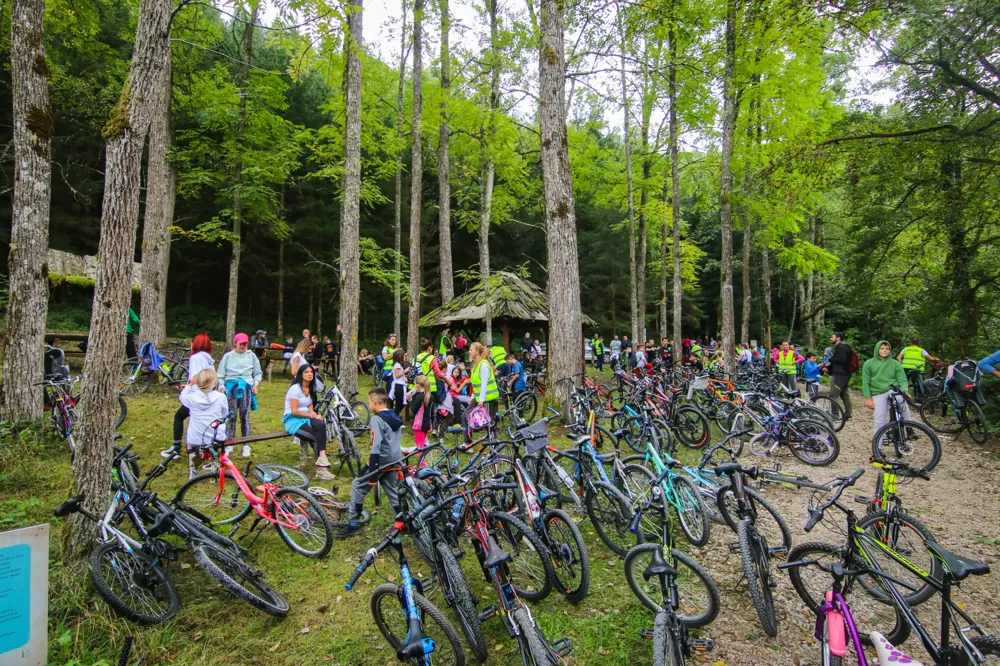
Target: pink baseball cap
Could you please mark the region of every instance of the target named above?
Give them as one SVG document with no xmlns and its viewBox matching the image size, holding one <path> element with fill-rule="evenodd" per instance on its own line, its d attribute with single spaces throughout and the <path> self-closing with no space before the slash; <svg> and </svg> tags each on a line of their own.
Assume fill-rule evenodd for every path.
<svg viewBox="0 0 1000 666">
<path fill-rule="evenodd" d="M 234 344 L 249 343 L 249 338 L 247 334 L 240 332 L 234 336 Z"/>
</svg>

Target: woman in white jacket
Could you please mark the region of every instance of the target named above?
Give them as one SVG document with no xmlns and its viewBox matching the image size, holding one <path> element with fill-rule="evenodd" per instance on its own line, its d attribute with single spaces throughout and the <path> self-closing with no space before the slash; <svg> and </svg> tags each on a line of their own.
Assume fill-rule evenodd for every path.
<svg viewBox="0 0 1000 666">
<path fill-rule="evenodd" d="M 188 360 L 188 385 L 194 385 L 195 377 L 204 369 L 214 369 L 214 359 L 211 354 L 212 350 L 211 340 L 205 331 L 193 337 L 191 348 L 191 354 Z M 177 410 L 174 416 L 173 438 L 174 448 L 161 451 L 161 456 L 167 458 L 174 450 L 179 448 L 183 438 L 184 428 L 184 422 L 189 416 L 188 408 L 183 403 Z"/>
<path fill-rule="evenodd" d="M 202 449 L 209 446 L 215 441 L 226 441 L 226 427 L 212 428 L 213 422 L 224 422 L 229 412 L 228 397 L 218 390 L 219 380 L 216 371 L 207 367 L 194 377 L 194 384 L 186 386 L 180 395 L 180 402 L 189 410 L 190 420 L 186 437 L 189 465 L 189 472 L 192 477 L 197 473 L 196 462 Z"/>
</svg>

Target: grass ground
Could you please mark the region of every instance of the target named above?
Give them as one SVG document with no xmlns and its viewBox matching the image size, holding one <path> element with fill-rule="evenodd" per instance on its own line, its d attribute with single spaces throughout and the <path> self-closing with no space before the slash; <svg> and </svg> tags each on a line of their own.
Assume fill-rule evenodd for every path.
<svg viewBox="0 0 1000 666">
<path fill-rule="evenodd" d="M 268 581 L 284 595 L 292 609 L 285 620 L 275 620 L 226 595 L 185 553 L 170 569 L 182 599 L 179 616 L 166 626 L 147 628 L 134 626 L 116 617 L 92 591 L 85 568 L 62 560 L 63 521 L 52 517 L 52 511 L 72 490 L 70 459 L 61 442 L 28 435 L 9 445 L 0 477 L 0 528 L 7 529 L 48 521 L 52 525 L 49 663 L 74 666 L 113 663 L 126 634 L 134 634 L 143 664 L 251 664 L 265 666 L 323 664 L 380 665 L 394 662 L 372 620 L 368 607 L 369 592 L 386 579 L 398 578 L 398 569 L 385 557 L 376 566 L 383 579 L 372 568 L 352 593 L 342 587 L 363 552 L 385 535 L 392 517 L 387 506 L 372 507 L 373 520 L 360 537 L 336 542 L 329 556 L 318 562 L 291 553 L 273 529 L 265 531 L 252 548 L 252 560 L 267 572 Z M 649 644 L 638 637 L 639 630 L 652 624 L 651 617 L 629 592 L 621 571 L 621 561 L 598 540 L 587 520 L 580 524 L 590 551 L 593 571 L 590 596 L 576 607 L 555 594 L 531 608 L 549 637 L 569 636 L 574 644 L 572 664 L 620 664 L 649 661 Z M 142 457 L 140 466 L 146 470 L 158 461 L 158 452 L 171 441 L 172 417 L 177 405 L 174 391 L 154 386 L 147 394 L 128 400 L 129 414 L 120 431 Z M 287 379 L 262 384 L 259 410 L 252 415 L 253 433 L 281 432 L 281 412 Z M 298 465 L 298 451 L 288 438 L 253 445 L 252 460 Z M 502 664 L 515 657 L 516 647 L 496 618 L 484 625 L 493 663 Z M 462 564 L 481 605 L 493 603 L 497 594 L 486 585 L 470 550 Z M 171 496 L 186 477 L 186 465 L 179 462 L 153 486 L 164 497 Z M 346 499 L 350 482 L 345 470 L 333 483 Z M 419 573 L 422 565 L 413 548 L 413 566 Z M 430 596 L 442 608 L 446 607 L 439 594 Z M 405 445 L 413 438 L 407 429 Z"/>
</svg>

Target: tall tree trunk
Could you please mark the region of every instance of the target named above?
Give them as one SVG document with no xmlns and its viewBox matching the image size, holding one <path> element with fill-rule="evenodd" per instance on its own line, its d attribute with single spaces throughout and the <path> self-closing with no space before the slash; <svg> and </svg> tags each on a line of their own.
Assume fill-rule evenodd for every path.
<svg viewBox="0 0 1000 666">
<path fill-rule="evenodd" d="M 725 35 L 725 65 L 723 87 L 724 104 L 720 178 L 721 258 L 721 274 L 722 343 L 725 354 L 725 368 L 735 368 L 735 335 L 733 278 L 732 207 L 733 185 L 732 161 L 733 145 L 737 114 L 737 99 L 735 81 L 735 71 L 737 28 L 737 11 L 736 0 L 727 0 Z"/>
<path fill-rule="evenodd" d="M 421 308 L 422 258 L 421 229 L 422 197 L 422 158 L 421 135 L 422 103 L 422 23 L 424 7 L 424 0 L 415 0 L 413 20 L 413 103 L 411 129 L 412 163 L 411 174 L 411 196 L 409 252 L 410 262 L 410 298 L 407 335 L 407 346 L 411 355 L 415 355 L 419 348 L 419 324 Z"/>
<path fill-rule="evenodd" d="M 824 219 L 822 215 L 816 219 L 815 234 L 815 239 L 814 243 L 819 247 L 823 248 L 825 246 L 824 229 Z M 824 296 L 823 289 L 823 278 L 822 274 L 817 274 L 815 278 L 815 283 L 813 297 L 814 302 L 823 303 Z M 819 331 L 825 326 L 825 308 L 821 308 L 816 314 L 814 318 L 814 330 Z"/>
<path fill-rule="evenodd" d="M 762 285 L 764 308 L 762 325 L 763 329 L 763 341 L 766 349 L 765 362 L 769 369 L 771 364 L 772 334 L 772 293 L 770 259 L 770 255 L 766 240 L 767 230 L 765 220 L 761 241 L 761 263 Z"/>
<path fill-rule="evenodd" d="M 576 226 L 572 174 L 570 166 L 566 122 L 564 40 L 562 4 L 559 0 L 540 0 L 541 25 L 539 70 L 539 107 L 541 151 L 547 231 L 546 238 L 548 257 L 548 294 L 550 301 L 548 355 L 550 383 L 564 415 L 568 416 L 571 382 L 560 381 L 577 373 L 583 364 L 580 292 Z"/>
<path fill-rule="evenodd" d="M 489 236 L 492 208 L 492 199 L 495 182 L 495 165 L 491 143 L 495 133 L 495 115 L 499 107 L 499 69 L 497 0 L 487 0 L 490 25 L 490 61 L 491 65 L 490 94 L 490 111 L 487 128 L 481 147 L 481 155 L 485 152 L 486 158 L 484 170 L 484 185 L 479 240 L 480 268 L 485 298 L 485 345 L 492 346 L 492 291 L 490 287 L 490 265 Z"/>
<path fill-rule="evenodd" d="M 147 163 L 146 201 L 143 223 L 140 317 L 141 321 L 141 339 L 161 348 L 166 342 L 166 296 L 171 240 L 170 227 L 173 221 L 176 193 L 176 173 L 167 156 L 172 145 L 172 73 L 171 52 L 169 47 L 164 53 L 162 86 L 158 91 L 150 127 Z"/>
<path fill-rule="evenodd" d="M 660 253 L 660 282 L 661 292 L 660 315 L 660 337 L 665 338 L 669 336 L 668 275 L 667 271 L 669 252 L 670 215 L 669 208 L 671 202 L 670 189 L 670 171 L 666 170 L 663 183 L 664 218 L 661 226 Z"/>
<path fill-rule="evenodd" d="M 751 275 L 750 266 L 752 239 L 752 232 L 749 207 L 746 209 L 744 219 L 742 262 L 743 298 L 741 336 L 740 341 L 749 344 L 752 302 L 751 297 Z"/>
<path fill-rule="evenodd" d="M 47 85 L 48 72 L 43 30 L 44 0 L 15 0 L 13 4 L 11 44 L 11 70 L 13 105 L 13 134 L 15 165 L 10 251 L 8 257 L 9 279 L 9 300 L 4 333 L 5 347 L 0 394 L 0 412 L 7 421 L 39 420 L 43 414 L 42 392 L 36 385 L 43 380 L 43 350 L 47 305 L 48 270 L 47 261 L 51 191 L 51 140 L 53 125 Z"/>
<path fill-rule="evenodd" d="M 401 309 L 402 287 L 398 282 L 401 271 L 401 236 L 402 214 L 402 174 L 403 170 L 402 157 L 402 148 L 396 154 L 395 191 L 395 201 L 394 212 L 395 216 L 394 239 L 395 256 L 394 261 L 394 268 L 397 281 L 394 292 L 394 307 L 393 330 L 402 340 L 401 321 Z M 402 146 L 402 141 L 404 121 L 404 107 L 406 48 L 406 18 L 407 0 L 402 0 L 402 6 L 400 55 L 398 73 L 396 134 L 398 143 Z"/>
<path fill-rule="evenodd" d="M 310 331 L 314 331 L 314 283 L 310 281 L 308 293 L 307 323 L 307 327 Z"/>
<path fill-rule="evenodd" d="M 323 316 L 323 303 L 322 296 L 323 290 L 321 285 L 320 287 L 320 293 L 317 302 L 317 324 L 315 333 L 320 339 L 322 338 Z"/>
<path fill-rule="evenodd" d="M 449 46 L 450 18 L 448 0 L 440 0 L 441 28 L 440 62 L 441 72 L 440 76 L 442 93 L 440 108 L 439 146 L 438 157 L 439 199 L 439 249 L 442 304 L 446 304 L 454 298 L 454 287 L 450 211 L 450 195 L 449 118 L 448 107 L 450 96 L 450 50 Z"/>
<path fill-rule="evenodd" d="M 682 339 L 682 302 L 683 280 L 681 269 L 680 240 L 682 224 L 679 185 L 679 128 L 677 116 L 677 70 L 678 52 L 675 17 L 673 11 L 675 5 L 671 2 L 671 20 L 668 36 L 670 44 L 670 58 L 668 70 L 669 134 L 670 170 L 672 214 L 672 235 L 673 283 L 673 335 L 675 350 Z"/>
<path fill-rule="evenodd" d="M 793 299 L 792 303 L 788 334 L 786 339 L 791 343 L 793 339 L 798 305 L 798 287 L 799 279 L 796 273 L 792 278 L 793 282 L 791 287 Z"/>
<path fill-rule="evenodd" d="M 630 103 L 627 89 L 626 56 L 627 39 L 622 8 L 619 4 L 617 9 L 620 38 L 620 80 L 622 93 L 623 115 L 623 127 L 627 192 L 627 202 L 630 272 L 631 339 L 635 345 L 642 339 L 638 297 L 638 285 L 639 281 L 634 202 L 634 189 L 630 134 Z"/>
<path fill-rule="evenodd" d="M 362 0 L 351 0 L 348 21 L 346 68 L 345 170 L 340 235 L 340 322 L 343 332 L 339 386 L 346 396 L 357 391 L 357 365 L 353 360 L 357 358 L 358 346 L 358 324 L 360 297 L 360 261 L 359 238 L 361 166 L 361 99 L 362 63 L 359 52 L 362 44 Z"/>
<path fill-rule="evenodd" d="M 277 335 L 279 342 L 283 340 L 284 294 L 285 260 L 284 261 L 285 247 L 285 240 L 280 238 L 279 243 L 278 291 Z M 286 211 L 286 188 L 283 183 L 281 190 L 281 208 L 283 212 Z"/>
<path fill-rule="evenodd" d="M 73 466 L 76 493 L 85 496 L 84 506 L 93 513 L 103 513 L 110 495 L 112 446 L 120 376 L 125 348 L 123 329 L 129 304 L 136 237 L 143 148 L 163 75 L 164 51 L 169 48 L 169 24 L 173 6 L 171 0 L 141 0 L 135 44 L 130 68 L 119 102 L 104 129 L 106 144 L 105 183 L 91 322 L 84 382 L 87 387 L 80 401 L 81 422 Z M 72 524 L 71 551 L 78 551 L 93 545 L 94 524 L 75 513 Z"/>
<path fill-rule="evenodd" d="M 640 145 L 642 152 L 641 162 L 642 178 L 640 189 L 639 234 L 639 245 L 637 249 L 637 301 L 639 316 L 639 326 L 644 340 L 646 336 L 646 309 L 647 299 L 646 288 L 648 209 L 649 199 L 649 182 L 652 164 L 649 149 L 649 132 L 652 109 L 652 101 L 648 92 L 648 74 L 644 72 L 644 79 L 642 109 L 641 141 Z"/>
<path fill-rule="evenodd" d="M 232 228 L 233 240 L 232 252 L 230 262 L 225 344 L 227 349 L 232 347 L 232 341 L 235 334 L 238 296 L 239 269 L 241 258 L 242 198 L 240 191 L 243 173 L 242 154 L 242 142 L 245 129 L 249 74 L 252 58 L 252 46 L 258 8 L 255 4 L 251 12 L 249 22 L 245 24 L 243 60 L 240 77 L 240 98 L 238 107 L 235 146 L 236 163 L 234 176 L 235 188 L 233 199 L 233 224 Z"/>
</svg>

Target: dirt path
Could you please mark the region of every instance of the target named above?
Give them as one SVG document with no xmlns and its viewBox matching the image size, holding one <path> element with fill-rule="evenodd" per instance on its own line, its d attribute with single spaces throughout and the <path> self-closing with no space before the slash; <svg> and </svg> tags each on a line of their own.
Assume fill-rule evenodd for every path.
<svg viewBox="0 0 1000 666">
<path fill-rule="evenodd" d="M 995 438 L 984 448 L 966 438 L 942 438 L 942 459 L 930 482 L 916 481 L 899 487 L 898 492 L 908 510 L 928 527 L 941 545 L 958 554 L 989 563 L 995 572 L 1000 571 L 1000 548 L 996 543 L 1000 535 L 1000 472 L 997 461 L 998 444 Z M 708 566 L 722 593 L 722 611 L 707 633 L 715 642 L 715 650 L 703 658 L 702 662 L 738 665 L 811 666 L 818 664 L 818 644 L 813 637 L 815 619 L 796 594 L 787 577 L 781 573 L 774 596 L 779 622 L 779 636 L 770 639 L 761 629 L 748 594 L 741 580 L 740 555 L 728 553 L 728 543 L 736 538 L 725 526 L 713 524 L 712 540 L 706 548 L 692 550 L 700 562 Z M 867 470 L 856 486 L 857 492 L 845 491 L 845 499 L 874 491 L 875 471 L 869 464 L 873 417 L 858 395 L 854 404 L 862 406 L 840 434 L 841 452 L 837 462 L 826 468 L 812 468 L 789 456 L 781 458 L 784 472 L 806 474 L 812 481 L 823 482 L 863 467 Z M 988 633 L 1000 633 L 1000 576 L 993 575 L 967 579 L 954 597 Z M 793 491 L 770 485 L 764 496 L 776 506 L 791 528 L 794 544 L 812 540 L 843 544 L 845 538 L 822 524 L 807 535 L 801 528 L 811 490 Z M 938 634 L 939 597 L 935 596 L 922 606 L 922 613 L 933 636 Z M 929 663 L 918 641 L 911 637 L 904 645 L 915 657 Z M 753 455 L 746 452 L 740 462 L 753 465 Z M 758 465 L 769 467 L 772 462 L 760 458 Z M 843 514 L 838 514 L 835 518 L 839 526 Z"/>
</svg>

